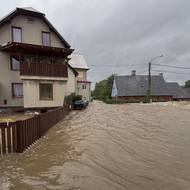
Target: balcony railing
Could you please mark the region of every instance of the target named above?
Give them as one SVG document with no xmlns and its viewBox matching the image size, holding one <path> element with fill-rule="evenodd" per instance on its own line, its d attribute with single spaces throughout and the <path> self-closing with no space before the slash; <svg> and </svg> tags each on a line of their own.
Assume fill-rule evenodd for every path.
<svg viewBox="0 0 190 190">
<path fill-rule="evenodd" d="M 36 63 L 32 63 L 28 64 L 22 63 L 20 69 L 20 75 L 29 76 L 35 76 L 52 77 L 68 77 L 68 66 L 65 64 L 54 64 Z"/>
</svg>

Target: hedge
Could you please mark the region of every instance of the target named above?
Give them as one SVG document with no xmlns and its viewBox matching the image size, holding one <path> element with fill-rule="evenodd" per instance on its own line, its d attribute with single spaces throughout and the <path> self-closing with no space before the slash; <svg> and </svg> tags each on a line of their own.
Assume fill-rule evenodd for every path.
<svg viewBox="0 0 190 190">
<path fill-rule="evenodd" d="M 137 100 L 131 100 L 117 99 L 107 99 L 103 101 L 107 104 L 121 104 L 134 103 L 139 103 L 143 101 Z"/>
</svg>

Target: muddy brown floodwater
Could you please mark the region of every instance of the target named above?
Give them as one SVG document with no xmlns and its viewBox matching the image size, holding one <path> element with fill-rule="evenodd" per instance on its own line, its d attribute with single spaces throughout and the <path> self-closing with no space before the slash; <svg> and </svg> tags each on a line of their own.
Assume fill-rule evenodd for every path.
<svg viewBox="0 0 190 190">
<path fill-rule="evenodd" d="M 0 189 L 5 190 L 13 189 L 16 190 L 79 190 L 127 190 L 190 190 L 190 106 L 181 104 L 155 105 L 108 105 L 98 102 L 93 102 L 85 111 L 74 111 L 63 121 L 50 130 L 46 136 L 40 140 L 24 154 L 16 155 L 9 155 L 0 158 Z"/>
</svg>

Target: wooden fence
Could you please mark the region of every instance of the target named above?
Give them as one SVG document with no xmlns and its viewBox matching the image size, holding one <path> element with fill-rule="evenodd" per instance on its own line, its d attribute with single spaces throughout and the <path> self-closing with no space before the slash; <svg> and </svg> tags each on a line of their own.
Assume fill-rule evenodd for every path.
<svg viewBox="0 0 190 190">
<path fill-rule="evenodd" d="M 32 118 L 26 120 L 7 123 L 0 123 L 0 155 L 6 154 L 9 153 L 21 153 L 23 152 L 31 145 L 37 140 L 41 137 L 52 127 L 66 116 L 69 111 L 70 110 L 66 107 L 62 107 L 54 110 L 49 111 L 43 114 L 38 115 Z"/>
</svg>

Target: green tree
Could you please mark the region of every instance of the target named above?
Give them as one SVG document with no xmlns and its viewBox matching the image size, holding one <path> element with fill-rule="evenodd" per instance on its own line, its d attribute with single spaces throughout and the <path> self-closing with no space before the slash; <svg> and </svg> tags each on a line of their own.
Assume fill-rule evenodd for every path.
<svg viewBox="0 0 190 190">
<path fill-rule="evenodd" d="M 185 82 L 185 86 L 186 88 L 190 88 L 190 80 L 189 80 Z"/>
<path fill-rule="evenodd" d="M 114 78 L 114 75 L 109 76 L 107 79 L 106 79 L 96 83 L 94 92 L 93 93 L 94 98 L 100 100 L 104 100 L 108 98 L 111 98 L 112 87 Z"/>
</svg>

